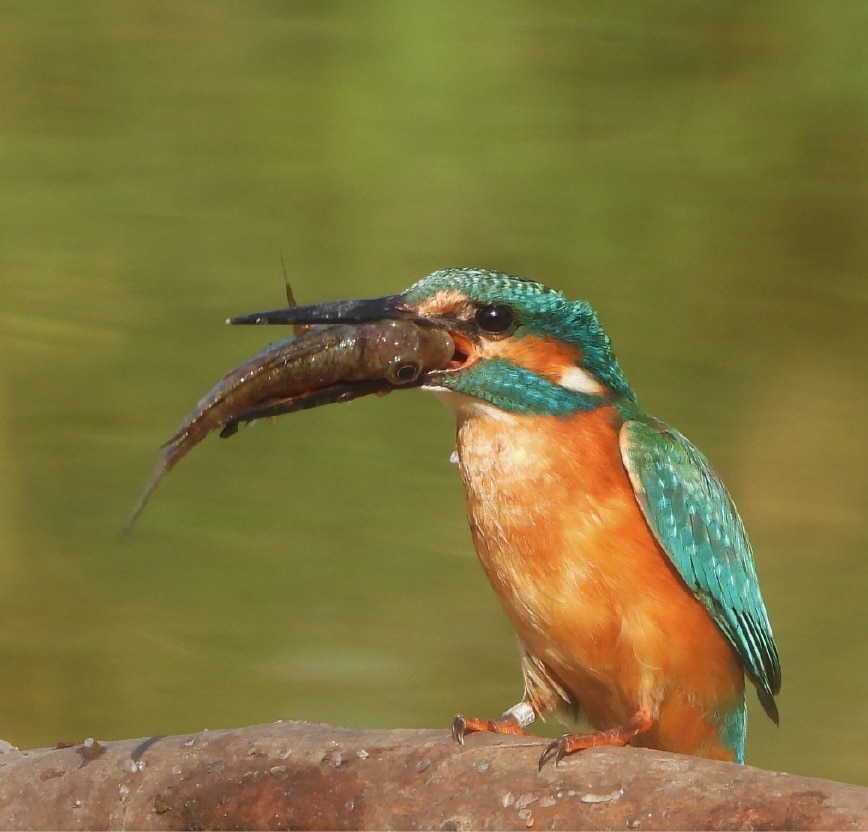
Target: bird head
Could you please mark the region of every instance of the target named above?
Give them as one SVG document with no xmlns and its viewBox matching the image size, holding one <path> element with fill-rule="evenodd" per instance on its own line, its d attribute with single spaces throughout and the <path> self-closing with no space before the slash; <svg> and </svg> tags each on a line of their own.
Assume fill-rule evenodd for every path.
<svg viewBox="0 0 868 832">
<path fill-rule="evenodd" d="M 321 324 L 402 318 L 447 330 L 455 343 L 455 353 L 447 368 L 426 373 L 422 386 L 445 396 L 456 409 L 483 402 L 506 411 L 523 414 L 565 416 L 605 404 L 634 402 L 636 397 L 625 378 L 593 309 L 586 301 L 569 301 L 564 295 L 535 281 L 481 269 L 453 268 L 434 272 L 399 294 L 364 300 L 342 301 L 283 309 L 231 319 L 229 323 L 292 324 Z"/>
</svg>

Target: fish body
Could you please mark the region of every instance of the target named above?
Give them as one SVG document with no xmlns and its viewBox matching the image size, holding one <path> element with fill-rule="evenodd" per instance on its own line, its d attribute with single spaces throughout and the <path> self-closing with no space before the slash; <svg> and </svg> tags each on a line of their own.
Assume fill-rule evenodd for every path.
<svg viewBox="0 0 868 832">
<path fill-rule="evenodd" d="M 222 439 L 236 434 L 240 424 L 330 403 L 347 401 L 371 394 L 385 394 L 397 387 L 417 386 L 424 371 L 446 367 L 455 349 L 446 331 L 404 320 L 385 320 L 373 322 L 308 327 L 297 335 L 273 343 L 227 374 L 199 400 L 165 445 L 163 454 L 124 531 L 128 533 L 146 505 L 155 487 L 170 470 L 211 432 L 218 431 Z"/>
</svg>

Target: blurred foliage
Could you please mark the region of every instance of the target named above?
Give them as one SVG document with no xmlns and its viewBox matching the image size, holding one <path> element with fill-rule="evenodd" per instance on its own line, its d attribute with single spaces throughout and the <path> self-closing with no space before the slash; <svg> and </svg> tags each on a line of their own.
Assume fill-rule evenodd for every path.
<svg viewBox="0 0 868 832">
<path fill-rule="evenodd" d="M 163 442 L 198 395 L 267 340 L 261 331 L 226 330 L 225 316 L 281 305 L 281 253 L 300 302 L 394 292 L 439 266 L 479 265 L 531 276 L 595 303 L 645 407 L 684 430 L 714 459 L 737 498 L 753 538 L 785 672 L 779 731 L 754 707 L 747 758 L 758 765 L 868 784 L 860 736 L 868 721 L 864 594 L 868 463 L 865 324 L 868 307 L 868 69 L 864 46 L 868 7 L 839 0 L 826 3 L 571 2 L 245 2 L 7 3 L 0 32 L 0 642 L 0 735 L 24 747 L 92 736 L 107 739 L 296 718 L 359 726 L 447 726 L 456 710 L 493 716 L 515 701 L 521 690 L 513 637 L 472 554 L 452 449 L 452 418 L 429 397 L 410 393 L 302 414 L 202 445 L 161 487 L 130 541 L 116 541 Z"/>
</svg>

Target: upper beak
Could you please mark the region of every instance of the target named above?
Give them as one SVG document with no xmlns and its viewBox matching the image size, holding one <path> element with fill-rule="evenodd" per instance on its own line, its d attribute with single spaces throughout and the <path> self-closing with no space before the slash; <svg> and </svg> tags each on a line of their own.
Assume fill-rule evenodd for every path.
<svg viewBox="0 0 868 832">
<path fill-rule="evenodd" d="M 227 320 L 228 324 L 236 325 L 257 324 L 271 324 L 292 325 L 342 323 L 362 323 L 390 319 L 409 319 L 421 323 L 427 322 L 420 318 L 404 304 L 403 295 L 397 294 L 377 298 L 367 299 L 329 302 L 305 306 L 298 306 L 234 317 Z"/>
<path fill-rule="evenodd" d="M 441 375 L 459 370 L 476 360 L 477 352 L 472 334 L 456 320 L 421 316 L 412 306 L 408 305 L 402 293 L 377 298 L 329 302 L 305 306 L 298 306 L 228 318 L 227 323 L 232 325 L 267 324 L 292 325 L 298 327 L 320 324 L 365 323 L 391 319 L 401 319 L 413 321 L 417 325 L 446 329 L 455 344 L 455 355 L 449 366 L 442 370 L 432 370 L 427 373 L 428 381 L 432 382 Z"/>
</svg>

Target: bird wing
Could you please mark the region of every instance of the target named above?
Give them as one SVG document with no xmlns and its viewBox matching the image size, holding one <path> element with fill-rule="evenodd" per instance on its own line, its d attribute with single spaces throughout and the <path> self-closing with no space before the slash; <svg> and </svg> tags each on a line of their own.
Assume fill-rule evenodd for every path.
<svg viewBox="0 0 868 832">
<path fill-rule="evenodd" d="M 681 434 L 659 422 L 634 420 L 623 423 L 620 434 L 621 454 L 638 502 L 655 537 L 691 591 L 704 606 L 735 649 L 755 686 L 766 713 L 777 723 L 778 713 L 773 697 L 780 690 L 781 674 L 778 654 L 759 587 L 751 548 L 742 521 L 730 496 L 706 457 Z"/>
</svg>

